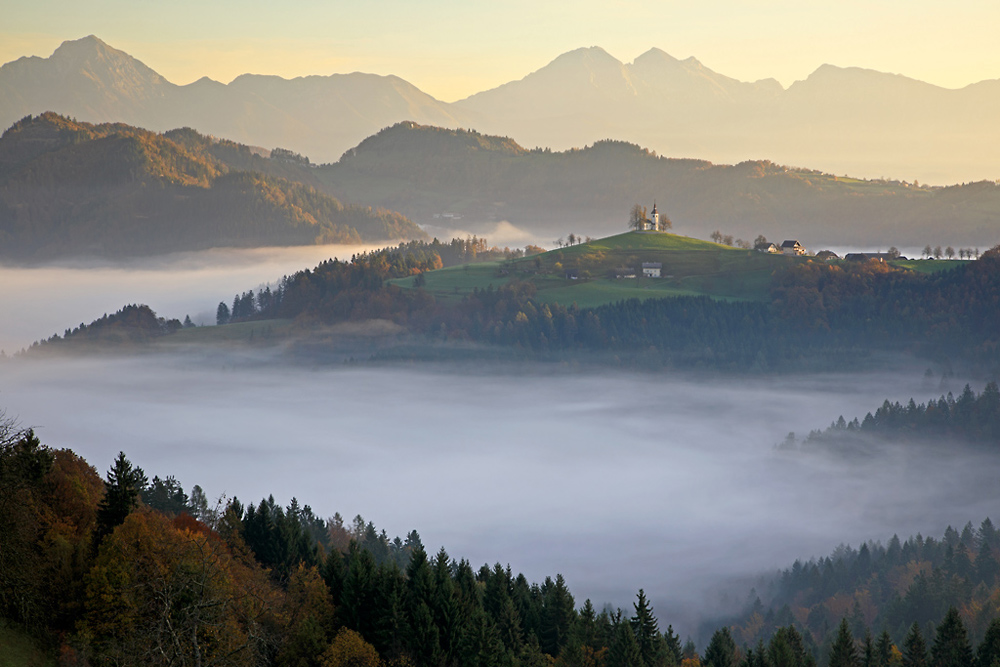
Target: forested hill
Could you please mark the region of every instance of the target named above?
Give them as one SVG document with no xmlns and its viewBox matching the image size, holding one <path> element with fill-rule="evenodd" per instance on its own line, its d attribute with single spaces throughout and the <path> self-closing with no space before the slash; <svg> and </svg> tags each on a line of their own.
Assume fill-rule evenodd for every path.
<svg viewBox="0 0 1000 667">
<path fill-rule="evenodd" d="M 998 534 L 987 519 L 978 530 L 948 531 L 942 541 L 920 538 L 843 550 L 816 563 L 796 564 L 780 576 L 769 593 L 781 610 L 766 613 L 758 600 L 743 619 L 715 629 L 700 656 L 694 642 L 683 643 L 667 619 L 658 619 L 642 588 L 627 609 L 597 609 L 589 599 L 579 604 L 560 574 L 536 584 L 499 563 L 475 568 L 468 560 L 452 558 L 444 548 L 428 555 L 416 531 L 393 541 L 359 516 L 348 526 L 338 514 L 326 521 L 293 498 L 285 508 L 270 497 L 245 505 L 235 498 L 215 506 L 197 484 L 188 495 L 175 477 L 150 479 L 121 452 L 103 480 L 92 465 L 69 449 L 49 449 L 30 431 L 0 417 L 0 629 L 0 647 L 18 646 L 22 664 L 109 665 L 217 665 L 221 667 L 756 667 L 895 667 L 900 664 L 948 667 L 990 667 L 1000 660 L 1000 620 L 996 600 Z"/>
<path fill-rule="evenodd" d="M 122 124 L 91 125 L 48 113 L 19 120 L 0 137 L 0 257 L 22 260 L 74 255 L 127 256 L 216 247 L 245 247 L 369 241 L 425 237 L 422 231 L 398 212 L 346 205 L 312 188 L 307 160 L 288 152 L 276 151 L 266 158 L 245 146 L 209 138 L 187 129 L 158 134 Z"/>
<path fill-rule="evenodd" d="M 328 193 L 349 200 L 363 201 L 400 211 L 419 223 L 444 224 L 444 215 L 460 215 L 463 228 L 481 233 L 501 219 L 532 232 L 557 238 L 570 232 L 603 237 L 624 229 L 629 208 L 636 201 L 651 206 L 655 199 L 680 233 L 705 239 L 716 229 L 748 240 L 762 233 L 769 238 L 794 238 L 811 248 L 827 246 L 865 246 L 984 245 L 991 243 L 1000 217 L 1000 186 L 987 182 L 933 189 L 897 181 L 861 180 L 800 168 L 786 167 L 763 160 L 723 166 L 700 160 L 663 158 L 637 145 L 619 141 L 600 141 L 586 148 L 558 152 L 524 148 L 510 138 L 424 126 L 405 121 L 386 129 L 346 152 L 339 162 L 316 170 Z"/>
</svg>

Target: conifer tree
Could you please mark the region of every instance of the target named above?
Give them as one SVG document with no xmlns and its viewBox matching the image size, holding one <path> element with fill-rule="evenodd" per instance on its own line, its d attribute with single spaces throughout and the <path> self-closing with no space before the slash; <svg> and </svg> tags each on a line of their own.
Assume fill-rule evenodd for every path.
<svg viewBox="0 0 1000 667">
<path fill-rule="evenodd" d="M 104 496 L 100 503 L 97 514 L 97 527 L 95 535 L 98 544 L 119 525 L 121 525 L 138 504 L 139 496 L 148 481 L 142 469 L 132 465 L 122 451 L 118 456 L 108 472 Z"/>
<path fill-rule="evenodd" d="M 956 608 L 951 606 L 944 619 L 937 629 L 933 646 L 931 650 L 931 664 L 935 667 L 966 667 L 973 664 L 973 655 L 966 629 Z"/>
<path fill-rule="evenodd" d="M 614 636 L 608 655 L 607 667 L 644 667 L 639 645 L 631 624 L 628 620 L 621 618 L 621 610 L 616 614 Z"/>
<path fill-rule="evenodd" d="M 841 622 L 835 639 L 831 648 L 829 663 L 829 667 L 858 667 L 859 663 L 857 652 L 852 634 L 846 616 Z"/>
<path fill-rule="evenodd" d="M 675 634 L 671 625 L 668 624 L 667 631 L 663 634 L 668 651 L 672 656 L 674 665 L 681 665 L 684 658 L 684 654 L 679 635 Z"/>
<path fill-rule="evenodd" d="M 659 635 L 657 620 L 653 614 L 644 593 L 643 589 L 639 589 L 637 602 L 633 603 L 635 614 L 631 619 L 631 625 L 636 639 L 644 666 L 651 667 L 655 664 Z"/>
<path fill-rule="evenodd" d="M 991 667 L 996 661 L 1000 660 L 1000 618 L 994 618 L 989 625 L 986 631 L 983 639 L 978 648 L 976 667 Z"/>
<path fill-rule="evenodd" d="M 736 646 L 728 627 L 724 627 L 714 632 L 702 658 L 701 663 L 705 667 L 733 667 L 736 663 Z"/>
<path fill-rule="evenodd" d="M 875 652 L 875 667 L 890 667 L 890 663 L 892 659 L 892 652 L 893 646 L 890 635 L 887 630 L 883 630 L 876 643 Z"/>
<path fill-rule="evenodd" d="M 926 644 L 923 637 L 918 624 L 914 621 L 904 641 L 903 656 L 903 667 L 927 667 L 928 663 Z"/>
</svg>

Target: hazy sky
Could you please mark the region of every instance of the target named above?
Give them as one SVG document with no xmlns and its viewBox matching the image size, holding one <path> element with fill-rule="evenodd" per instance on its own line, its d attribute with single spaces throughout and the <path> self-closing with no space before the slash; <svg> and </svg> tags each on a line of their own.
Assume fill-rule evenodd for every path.
<svg viewBox="0 0 1000 667">
<path fill-rule="evenodd" d="M 996 48 L 995 27 L 1000 24 L 1000 4 L 992 0 L 959 0 L 949 3 L 927 0 L 843 0 L 835 3 L 810 0 L 684 0 L 555 1 L 383 0 L 291 0 L 279 3 L 256 0 L 176 0 L 170 3 L 128 0 L 36 0 L 32 2 L 5 2 L 0 30 L 0 61 L 7 62 L 24 55 L 48 56 L 64 40 L 94 34 L 115 47 L 127 51 L 176 83 L 187 83 L 204 75 L 225 82 L 244 72 L 293 76 L 359 71 L 398 75 L 438 98 L 451 101 L 523 76 L 570 49 L 597 44 L 627 63 L 654 45 L 681 59 L 693 55 L 714 70 L 744 80 L 774 77 L 786 86 L 826 63 L 895 72 L 954 89 L 982 79 L 1000 78 L 1000 49 Z"/>
</svg>

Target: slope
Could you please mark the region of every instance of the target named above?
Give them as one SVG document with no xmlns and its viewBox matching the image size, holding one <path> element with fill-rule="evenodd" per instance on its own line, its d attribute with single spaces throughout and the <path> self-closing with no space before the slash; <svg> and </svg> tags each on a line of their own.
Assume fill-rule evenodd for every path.
<svg viewBox="0 0 1000 667">
<path fill-rule="evenodd" d="M 41 259 L 70 255 L 125 256 L 222 246 L 301 245 L 328 242 L 354 242 L 424 236 L 416 226 L 397 213 L 363 207 L 348 207 L 306 185 L 262 172 L 298 174 L 304 170 L 292 160 L 255 158 L 248 147 L 210 140 L 188 129 L 161 135 L 123 124 L 91 125 L 50 114 L 20 120 L 0 137 L 0 254 L 7 260 Z M 227 162 L 271 167 L 250 172 L 229 167 Z"/>
</svg>

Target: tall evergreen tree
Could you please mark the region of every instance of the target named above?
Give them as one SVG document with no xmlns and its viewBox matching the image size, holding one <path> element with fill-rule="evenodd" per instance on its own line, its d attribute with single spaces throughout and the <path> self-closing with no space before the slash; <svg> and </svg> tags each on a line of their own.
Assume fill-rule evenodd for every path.
<svg viewBox="0 0 1000 667">
<path fill-rule="evenodd" d="M 956 608 L 950 607 L 942 623 L 938 626 L 931 652 L 931 666 L 936 667 L 967 667 L 973 664 L 973 653 L 969 641 L 966 629 Z"/>
<path fill-rule="evenodd" d="M 831 648 L 829 663 L 829 667 L 858 667 L 859 663 L 857 651 L 853 637 L 846 616 L 841 622 L 835 639 Z"/>
<path fill-rule="evenodd" d="M 995 661 L 1000 661 L 1000 618 L 994 618 L 989 625 L 979 646 L 977 652 L 977 667 L 992 667 Z"/>
<path fill-rule="evenodd" d="M 608 653 L 607 667 L 644 667 L 644 663 L 641 655 L 640 648 L 630 621 L 621 617 L 621 610 L 618 610 L 614 625 L 614 637 Z"/>
<path fill-rule="evenodd" d="M 904 641 L 903 654 L 903 667 L 927 667 L 928 661 L 926 644 L 918 624 L 915 621 L 911 626 L 909 631 Z"/>
<path fill-rule="evenodd" d="M 893 646 L 890 635 L 887 630 L 883 630 L 876 643 L 875 652 L 875 667 L 890 667 L 890 663 L 892 659 L 892 652 Z"/>
<path fill-rule="evenodd" d="M 655 664 L 659 640 L 660 638 L 657 620 L 653 614 L 644 593 L 643 589 L 640 589 L 637 596 L 637 601 L 633 603 L 635 614 L 630 620 L 640 652 L 644 666 L 651 667 Z"/>
<path fill-rule="evenodd" d="M 673 630 L 672 625 L 668 624 L 667 632 L 664 632 L 663 637 L 668 651 L 672 657 L 672 661 L 667 664 L 681 665 L 684 655 L 680 637 Z"/>
<path fill-rule="evenodd" d="M 736 645 L 734 640 L 728 627 L 724 627 L 714 632 L 702 658 L 701 663 L 705 667 L 735 667 L 737 659 Z"/>
<path fill-rule="evenodd" d="M 573 623 L 575 619 L 574 600 L 566 585 L 562 574 L 557 574 L 555 581 L 545 592 L 543 608 L 541 647 L 545 652 L 554 657 L 558 657 L 561 649 L 568 641 Z"/>
<path fill-rule="evenodd" d="M 105 494 L 100 503 L 97 514 L 97 527 L 95 535 L 97 544 L 116 527 L 122 524 L 131 512 L 137 507 L 140 494 L 147 483 L 147 479 L 142 469 L 132 465 L 122 451 L 108 472 L 105 487 Z"/>
</svg>

